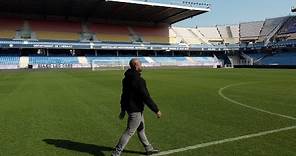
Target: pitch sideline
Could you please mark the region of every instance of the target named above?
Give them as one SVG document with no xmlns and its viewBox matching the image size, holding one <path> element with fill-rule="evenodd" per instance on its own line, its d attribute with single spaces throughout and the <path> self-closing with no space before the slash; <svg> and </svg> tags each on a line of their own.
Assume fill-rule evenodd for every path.
<svg viewBox="0 0 296 156">
<path fill-rule="evenodd" d="M 286 127 L 284 128 L 267 131 L 245 135 L 237 137 L 230 138 L 221 140 L 204 143 L 195 145 L 182 148 L 161 152 L 157 154 L 151 155 L 154 156 L 159 156 L 172 154 L 186 151 L 196 149 L 202 148 L 215 145 L 232 142 L 246 139 L 258 137 L 267 135 L 280 132 L 296 129 L 296 126 L 292 126 L 290 127 Z"/>
</svg>

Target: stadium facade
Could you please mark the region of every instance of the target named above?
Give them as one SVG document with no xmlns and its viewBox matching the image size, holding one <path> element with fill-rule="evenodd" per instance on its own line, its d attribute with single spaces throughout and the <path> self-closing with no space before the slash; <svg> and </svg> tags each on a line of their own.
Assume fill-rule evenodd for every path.
<svg viewBox="0 0 296 156">
<path fill-rule="evenodd" d="M 173 27 L 172 24 L 210 11 L 210 4 L 192 1 L 173 1 L 169 4 L 163 3 L 159 0 L 85 0 L 61 0 L 27 1 L 9 0 L 11 1 L 0 1 L 0 68 L 5 69 L 34 68 L 91 68 L 96 62 L 99 66 L 112 66 L 116 65 L 125 66 L 131 57 L 139 57 L 146 66 L 187 66 L 218 67 L 240 65 L 296 65 L 296 55 L 294 51 L 296 35 L 296 16 L 291 16 L 274 18 L 263 21 L 247 22 L 236 25 L 227 25 L 208 27 L 185 28 L 181 27 Z"/>
</svg>

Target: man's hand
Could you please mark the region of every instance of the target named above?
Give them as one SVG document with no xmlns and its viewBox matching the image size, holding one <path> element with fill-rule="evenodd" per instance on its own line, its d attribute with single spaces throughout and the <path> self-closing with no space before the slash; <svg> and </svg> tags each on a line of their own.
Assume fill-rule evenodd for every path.
<svg viewBox="0 0 296 156">
<path fill-rule="evenodd" d="M 161 118 L 161 114 L 162 115 L 160 111 L 159 111 L 156 113 L 157 117 L 157 118 Z"/>
<path fill-rule="evenodd" d="M 119 115 L 119 119 L 122 120 L 124 119 L 125 115 L 125 111 L 121 111 Z"/>
</svg>

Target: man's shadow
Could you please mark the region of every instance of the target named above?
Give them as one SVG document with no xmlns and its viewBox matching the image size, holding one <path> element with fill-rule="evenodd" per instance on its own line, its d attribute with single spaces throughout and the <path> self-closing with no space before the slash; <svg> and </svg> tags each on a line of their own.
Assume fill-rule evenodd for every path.
<svg viewBox="0 0 296 156">
<path fill-rule="evenodd" d="M 56 147 L 65 149 L 79 152 L 88 153 L 94 156 L 105 156 L 104 151 L 114 151 L 115 149 L 111 147 L 101 146 L 96 145 L 92 144 L 88 144 L 84 143 L 76 142 L 68 140 L 56 139 L 44 139 L 43 141 L 47 143 L 48 144 L 53 145 Z M 144 155 L 146 154 L 143 152 L 136 151 L 124 150 L 123 153 L 127 153 Z"/>
</svg>

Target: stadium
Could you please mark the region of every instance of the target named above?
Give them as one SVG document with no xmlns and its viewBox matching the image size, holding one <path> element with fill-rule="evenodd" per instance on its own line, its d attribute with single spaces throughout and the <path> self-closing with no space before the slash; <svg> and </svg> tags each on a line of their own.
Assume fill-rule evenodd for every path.
<svg viewBox="0 0 296 156">
<path fill-rule="evenodd" d="M 119 136 L 126 125 L 118 119 L 121 86 L 124 70 L 128 68 L 130 59 L 138 58 L 142 63 L 146 80 L 151 94 L 163 112 L 163 118 L 158 120 L 146 109 L 145 120 L 147 124 L 146 128 L 152 143 L 162 150 L 158 155 L 211 156 L 215 155 L 228 156 L 263 156 L 296 155 L 296 107 L 295 103 L 296 99 L 296 16 L 291 15 L 287 16 L 268 18 L 263 21 L 247 21 L 236 24 L 201 27 L 180 27 L 173 24 L 202 14 L 211 13 L 211 4 L 202 2 L 188 0 L 165 3 L 159 0 L 46 0 L 39 1 L 28 0 L 2 0 L 0 4 L 0 121 L 0 156 L 37 156 L 110 155 Z M 143 149 L 135 137 L 128 145 L 122 155 L 143 155 Z"/>
</svg>

